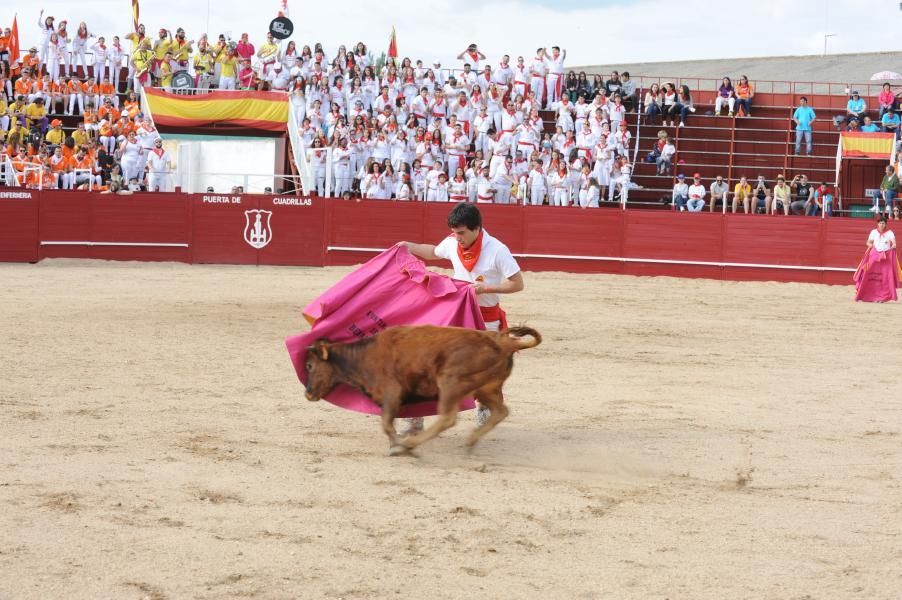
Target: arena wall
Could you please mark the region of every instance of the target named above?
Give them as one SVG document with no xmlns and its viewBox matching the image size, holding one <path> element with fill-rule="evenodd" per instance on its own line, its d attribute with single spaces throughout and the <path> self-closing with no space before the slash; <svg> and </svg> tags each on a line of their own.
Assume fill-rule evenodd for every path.
<svg viewBox="0 0 902 600">
<path fill-rule="evenodd" d="M 446 218 L 449 205 L 249 195 L 146 193 L 124 196 L 80 192 L 0 191 L 0 221 L 5 225 L 0 241 L 0 262 L 34 262 L 46 258 L 73 258 L 227 264 L 317 266 L 358 264 L 399 240 L 436 241 L 447 235 Z M 848 284 L 862 254 L 867 235 L 874 223 L 869 219 L 841 218 L 836 219 L 713 213 L 690 214 L 665 211 L 505 206 L 481 205 L 487 229 L 507 243 L 525 269 L 746 280 L 764 280 Z"/>
</svg>

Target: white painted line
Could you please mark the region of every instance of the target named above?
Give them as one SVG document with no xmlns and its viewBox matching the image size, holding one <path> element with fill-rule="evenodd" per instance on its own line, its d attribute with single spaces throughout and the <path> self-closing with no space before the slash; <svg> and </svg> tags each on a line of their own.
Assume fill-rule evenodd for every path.
<svg viewBox="0 0 902 600">
<path fill-rule="evenodd" d="M 855 269 L 850 268 L 815 266 L 784 265 L 770 264 L 718 262 L 639 258 L 597 256 L 513 253 L 513 257 L 522 258 L 555 259 L 566 260 L 595 261 L 633 263 L 665 264 L 680 265 L 722 267 L 753 268 L 842 272 L 854 273 Z M 385 249 L 373 248 L 343 247 L 328 246 L 326 251 L 367 252 L 381 252 Z"/>
<path fill-rule="evenodd" d="M 186 248 L 190 245 L 186 243 L 152 243 L 130 242 L 104 242 L 82 241 L 40 241 L 41 246 L 74 246 L 127 247 L 163 247 Z"/>
</svg>

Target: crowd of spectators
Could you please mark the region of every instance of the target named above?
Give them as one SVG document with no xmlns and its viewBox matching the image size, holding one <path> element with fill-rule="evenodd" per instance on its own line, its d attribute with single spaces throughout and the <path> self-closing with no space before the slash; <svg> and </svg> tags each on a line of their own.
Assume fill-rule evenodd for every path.
<svg viewBox="0 0 902 600">
<path fill-rule="evenodd" d="M 113 44 L 107 47 L 104 37 L 92 34 L 83 22 L 70 37 L 65 20 L 56 23 L 53 16 L 44 17 L 42 10 L 37 24 L 41 31 L 40 45 L 32 47 L 17 60 L 9 60 L 9 29 L 0 32 L 0 155 L 6 183 L 34 188 L 79 189 L 124 193 L 146 189 L 164 191 L 172 190 L 171 160 L 150 117 L 142 113 L 134 90 L 124 94 L 120 74 L 123 54 L 118 37 L 112 36 Z M 64 120 L 71 126 L 64 129 Z"/>
<path fill-rule="evenodd" d="M 684 174 L 677 174 L 677 182 L 673 187 L 671 201 L 674 208 L 681 211 L 700 212 L 707 206 L 712 213 L 719 205 L 725 213 L 729 206 L 732 213 L 742 212 L 746 214 L 760 213 L 773 215 L 782 214 L 804 215 L 811 216 L 831 215 L 833 208 L 833 191 L 826 183 L 816 185 L 809 181 L 806 174 L 795 175 L 789 182 L 783 175 L 778 175 L 772 188 L 762 175 L 752 182 L 745 176 L 741 177 L 731 191 L 727 182 L 718 174 L 706 189 L 701 174 L 695 173 L 690 184 Z"/>
<path fill-rule="evenodd" d="M 279 43 L 269 33 L 258 49 L 245 33 L 235 42 L 220 34 L 214 43 L 205 34 L 191 40 L 183 29 L 160 29 L 156 38 L 147 37 L 143 26 L 121 38 L 132 45 L 126 53 L 115 35 L 109 47 L 82 22 L 70 37 L 66 25 L 40 13 L 41 43 L 13 64 L 4 62 L 0 35 L 0 111 L 4 149 L 25 184 L 66 189 L 101 186 L 119 189 L 169 189 L 171 162 L 150 119 L 141 114 L 135 91 L 146 85 L 170 89 L 177 72 L 190 74 L 195 88 L 278 90 L 288 94 L 314 177 L 313 185 L 321 196 L 329 186 L 334 196 L 359 195 L 370 198 L 594 206 L 603 200 L 624 201 L 633 187 L 630 153 L 634 146 L 627 115 L 673 127 L 684 126 L 696 107 L 689 87 L 668 82 L 640 91 L 628 73 L 612 72 L 608 78 L 565 70 L 566 49 L 537 47 L 534 56 L 503 57 L 493 66 L 474 43 L 461 52 L 452 72 L 436 61 L 387 58 L 376 62 L 364 43 L 339 47 L 333 57 L 319 44 L 298 48 L 294 41 Z M 733 192 L 732 210 L 798 213 L 817 212 L 816 195 L 788 202 L 778 179 L 773 190 L 754 188 L 754 202 L 741 181 Z M 896 98 L 888 83 L 879 98 L 879 126 L 871 122 L 865 101 L 853 92 L 842 125 L 851 129 L 899 131 Z M 714 99 L 714 114 L 751 116 L 755 89 L 743 75 L 735 85 L 725 76 Z M 685 181 L 674 188 L 673 201 L 679 209 L 696 210 L 725 201 L 729 194 L 700 196 Z M 811 126 L 816 117 L 803 98 L 793 117 L 796 127 L 796 153 L 812 151 Z M 659 175 L 671 175 L 677 147 L 664 131 L 649 156 Z M 539 110 L 553 111 L 555 132 L 547 132 Z M 77 128 L 64 132 L 60 117 L 79 117 Z M 127 58 L 128 77 L 120 77 L 123 58 Z M 797 196 L 798 178 L 786 186 Z"/>
</svg>

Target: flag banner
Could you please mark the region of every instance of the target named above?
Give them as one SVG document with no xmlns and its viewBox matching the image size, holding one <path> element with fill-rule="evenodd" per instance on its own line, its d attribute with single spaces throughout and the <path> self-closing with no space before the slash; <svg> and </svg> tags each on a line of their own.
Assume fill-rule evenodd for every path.
<svg viewBox="0 0 902 600">
<path fill-rule="evenodd" d="M 881 159 L 886 159 L 892 155 L 894 148 L 894 143 L 895 137 L 893 133 L 878 133 L 846 132 L 841 134 L 842 154 L 845 157 L 861 157 Z"/>
<path fill-rule="evenodd" d="M 387 55 L 388 57 L 397 58 L 398 56 L 397 41 L 395 28 L 393 26 Z"/>
<path fill-rule="evenodd" d="M 144 88 L 149 109 L 154 121 L 159 125 L 178 127 L 196 127 L 220 123 L 270 131 L 286 131 L 288 118 L 288 95 L 277 92 L 238 91 L 215 91 L 204 94 L 191 96 L 169 93 L 160 89 Z"/>
<path fill-rule="evenodd" d="M 423 262 L 410 254 L 405 247 L 394 246 L 355 270 L 304 308 L 303 315 L 312 326 L 312 331 L 287 338 L 286 345 L 297 375 L 302 384 L 306 382 L 306 351 L 317 339 L 326 338 L 334 342 L 349 342 L 374 335 L 388 327 L 402 325 L 424 325 L 453 326 L 484 330 L 484 324 L 475 293 L 470 285 L 427 270 Z M 381 414 L 381 408 L 361 392 L 344 385 L 340 385 L 325 397 L 328 402 L 349 410 L 370 414 Z M 438 415 L 435 399 L 402 406 L 399 417 Z M 472 398 L 461 401 L 460 410 L 466 410 L 475 407 Z"/>
<path fill-rule="evenodd" d="M 16 16 L 14 16 L 9 43 L 9 62 L 10 66 L 15 65 L 16 61 L 18 61 L 20 57 L 20 47 L 18 25 Z"/>
<path fill-rule="evenodd" d="M 133 21 L 134 31 L 138 32 L 139 22 L 139 0 L 132 0 L 132 7 Z"/>
</svg>

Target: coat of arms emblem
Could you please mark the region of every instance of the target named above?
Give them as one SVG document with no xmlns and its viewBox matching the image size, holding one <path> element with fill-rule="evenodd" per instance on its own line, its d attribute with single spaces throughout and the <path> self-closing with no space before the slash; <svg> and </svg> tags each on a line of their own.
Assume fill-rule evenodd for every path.
<svg viewBox="0 0 902 600">
<path fill-rule="evenodd" d="M 244 239 L 249 245 L 258 250 L 263 248 L 269 244 L 272 238 L 272 230 L 270 222 L 272 211 L 260 210 L 245 210 L 246 223 L 244 231 Z"/>
</svg>

